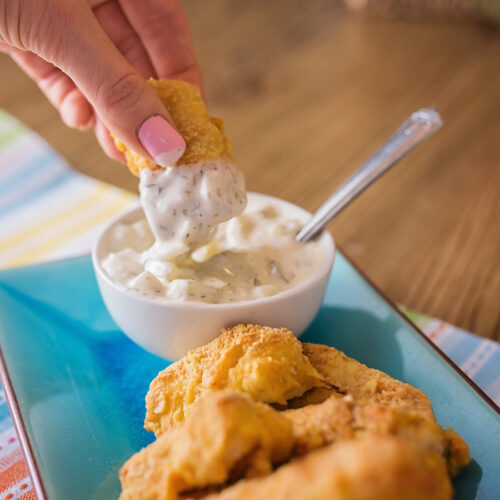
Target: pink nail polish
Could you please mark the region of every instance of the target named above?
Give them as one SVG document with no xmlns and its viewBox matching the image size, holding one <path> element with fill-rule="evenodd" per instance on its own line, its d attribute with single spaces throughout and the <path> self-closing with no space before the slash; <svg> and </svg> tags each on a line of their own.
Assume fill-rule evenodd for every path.
<svg viewBox="0 0 500 500">
<path fill-rule="evenodd" d="M 163 167 L 168 167 L 174 165 L 183 154 L 186 148 L 186 144 L 183 138 L 166 119 L 158 115 L 156 115 L 145 120 L 138 130 L 138 136 L 141 143 L 144 147 L 154 159 L 157 164 Z"/>
</svg>

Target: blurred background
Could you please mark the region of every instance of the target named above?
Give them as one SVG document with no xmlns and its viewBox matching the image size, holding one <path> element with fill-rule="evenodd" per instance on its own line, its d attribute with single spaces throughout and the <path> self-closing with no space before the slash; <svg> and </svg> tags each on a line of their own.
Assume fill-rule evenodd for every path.
<svg viewBox="0 0 500 500">
<path fill-rule="evenodd" d="M 408 157 L 340 215 L 330 228 L 340 248 L 394 301 L 445 320 L 483 336 L 500 340 L 500 29 L 500 1 L 378 0 L 271 0 L 184 0 L 205 79 L 207 101 L 211 113 L 225 119 L 227 133 L 233 143 L 236 161 L 246 175 L 248 189 L 279 196 L 313 210 L 383 142 L 411 113 L 421 107 L 435 107 L 442 115 L 445 127 Z M 106 158 L 92 135 L 68 129 L 37 88 L 6 56 L 0 56 L 0 106 L 36 131 L 81 172 L 136 192 L 137 181 L 126 168 Z"/>
</svg>

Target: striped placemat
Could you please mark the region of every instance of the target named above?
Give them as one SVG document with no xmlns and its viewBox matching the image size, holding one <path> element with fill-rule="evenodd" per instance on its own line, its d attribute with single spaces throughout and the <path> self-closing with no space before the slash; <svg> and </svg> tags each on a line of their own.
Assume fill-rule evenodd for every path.
<svg viewBox="0 0 500 500">
<path fill-rule="evenodd" d="M 410 310 L 404 307 L 400 307 L 410 320 L 421 330 L 469 377 L 500 407 L 500 345 L 496 342 L 476 335 L 445 322 Z"/>
<path fill-rule="evenodd" d="M 4 112 L 0 112 L 0 267 L 16 266 L 86 253 L 100 228 L 109 220 L 135 201 L 136 197 L 131 193 L 77 173 L 37 135 Z"/>
<path fill-rule="evenodd" d="M 137 202 L 136 196 L 76 172 L 38 136 L 8 114 L 0 110 L 0 267 L 18 266 L 88 253 L 94 240 L 107 221 Z M 498 344 L 469 333 L 441 321 L 403 309 L 405 313 L 496 402 L 500 405 L 500 350 Z M 11 420 L 4 394 L 0 388 L 0 500 L 35 499 L 28 473 Z"/>
</svg>

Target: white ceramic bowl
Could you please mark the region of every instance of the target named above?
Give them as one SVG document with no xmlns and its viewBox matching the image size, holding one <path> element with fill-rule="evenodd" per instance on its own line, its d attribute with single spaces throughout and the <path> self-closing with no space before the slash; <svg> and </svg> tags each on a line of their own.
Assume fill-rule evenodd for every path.
<svg viewBox="0 0 500 500">
<path fill-rule="evenodd" d="M 219 335 L 221 328 L 241 323 L 252 323 L 275 327 L 286 327 L 298 336 L 303 333 L 313 320 L 322 303 L 334 259 L 335 247 L 332 237 L 327 231 L 320 236 L 320 244 L 324 246 L 324 260 L 318 264 L 316 272 L 307 280 L 290 289 L 269 297 L 236 303 L 212 304 L 197 302 L 165 301 L 142 296 L 113 282 L 102 269 L 101 262 L 104 255 L 102 243 L 113 226 L 122 221 L 136 221 L 143 216 L 142 209 L 138 207 L 121 215 L 107 226 L 97 241 L 93 249 L 92 258 L 98 284 L 105 303 L 112 317 L 125 334 L 138 344 L 147 350 L 166 359 L 175 360 L 183 356 L 190 350 L 207 343 Z M 280 199 L 261 194 L 249 193 L 249 197 L 257 197 L 308 214 L 304 209 Z"/>
</svg>

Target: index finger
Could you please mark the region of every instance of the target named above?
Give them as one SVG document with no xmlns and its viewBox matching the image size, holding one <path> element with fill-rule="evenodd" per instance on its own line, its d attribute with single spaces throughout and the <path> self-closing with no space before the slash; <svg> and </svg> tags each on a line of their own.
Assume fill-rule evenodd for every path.
<svg viewBox="0 0 500 500">
<path fill-rule="evenodd" d="M 177 0 L 140 0 L 119 0 L 121 6 L 129 21 L 141 39 L 148 53 L 154 67 L 159 77 L 180 79 L 192 82 L 202 88 L 202 81 L 201 74 L 194 51 L 188 21 L 182 8 Z"/>
</svg>

